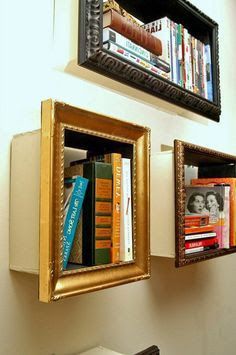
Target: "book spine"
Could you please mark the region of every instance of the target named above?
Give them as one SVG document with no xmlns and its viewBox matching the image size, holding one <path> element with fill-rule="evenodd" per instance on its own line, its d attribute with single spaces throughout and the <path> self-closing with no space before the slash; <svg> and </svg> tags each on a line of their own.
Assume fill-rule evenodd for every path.
<svg viewBox="0 0 236 355">
<path fill-rule="evenodd" d="M 218 244 L 215 244 L 211 246 L 205 246 L 193 248 L 187 249 L 185 249 L 185 255 L 192 254 L 192 253 L 201 252 L 213 249 L 217 249 L 218 248 Z"/>
<path fill-rule="evenodd" d="M 211 101 L 213 101 L 213 93 L 212 78 L 212 74 L 211 57 L 211 49 L 209 44 L 205 45 L 205 57 L 206 75 L 206 85 L 207 99 Z"/>
<path fill-rule="evenodd" d="M 133 244 L 132 235 L 133 231 L 132 224 L 132 204 L 131 181 L 131 163 L 130 159 L 126 158 L 122 158 L 122 162 L 121 197 L 121 215 L 120 238 L 120 261 L 129 261 L 133 260 Z"/>
<path fill-rule="evenodd" d="M 112 204 L 112 165 L 95 161 L 84 163 L 84 176 L 89 180 L 88 189 L 84 203 L 83 212 L 83 264 L 88 266 L 106 264 L 111 262 L 110 253 L 111 255 L 111 226 Z M 107 241 L 107 243 L 102 243 L 102 241 Z"/>
<path fill-rule="evenodd" d="M 193 234 L 185 235 L 185 240 L 201 239 L 206 238 L 215 237 L 217 236 L 216 232 L 209 232 L 205 233 L 201 233 Z"/>
<path fill-rule="evenodd" d="M 210 223 L 210 225 L 203 226 L 197 227 L 196 226 L 190 227 L 186 227 L 184 228 L 185 234 L 193 234 L 209 232 L 213 231 L 213 227 Z M 209 222 L 211 223 L 211 221 Z"/>
<path fill-rule="evenodd" d="M 150 62 L 152 65 L 156 66 L 162 70 L 166 72 L 170 72 L 170 65 L 164 61 L 160 59 L 160 58 L 144 48 L 138 45 L 132 41 L 108 27 L 103 29 L 103 43 L 109 42 L 110 41 L 119 46 L 120 46 L 125 49 L 143 59 Z"/>
<path fill-rule="evenodd" d="M 144 27 L 148 32 L 161 41 L 162 45 L 162 53 L 160 56 L 161 59 L 165 61 L 170 65 L 171 65 L 171 28 L 170 19 L 166 17 L 165 17 L 158 20 L 156 20 L 155 25 L 145 25 Z"/>
<path fill-rule="evenodd" d="M 179 24 L 177 26 L 177 59 L 178 65 L 177 70 L 178 86 L 179 84 L 182 88 L 183 86 L 183 58 L 182 41 L 182 26 L 183 25 Z"/>
<path fill-rule="evenodd" d="M 119 57 L 123 58 L 124 59 L 129 62 L 131 62 L 137 65 L 137 66 L 150 72 L 154 75 L 162 76 L 166 79 L 170 80 L 170 73 L 167 73 L 148 62 L 131 53 L 120 46 L 117 45 L 110 41 L 106 43 L 105 43 L 103 47 L 107 49 Z"/>
<path fill-rule="evenodd" d="M 185 248 L 188 249 L 193 248 L 213 245 L 218 243 L 217 237 L 212 237 L 214 238 L 209 238 L 207 239 L 187 242 L 185 242 Z"/>
<path fill-rule="evenodd" d="M 112 228 L 111 261 L 113 263 L 120 263 L 120 216 L 121 194 L 121 168 L 122 170 L 121 163 L 121 154 L 117 153 L 112 153 L 110 154 L 105 154 L 104 159 L 105 157 L 105 162 L 110 162 L 112 165 L 112 179 L 113 183 L 112 190 L 113 188 L 112 209 Z"/>
<path fill-rule="evenodd" d="M 70 254 L 69 258 L 69 262 L 78 264 L 82 264 L 82 226 L 83 212 L 83 208 L 82 208 L 79 222 L 76 229 L 75 235 Z M 83 164 L 79 163 L 81 164 L 74 165 L 70 167 L 65 168 L 64 172 L 64 176 L 65 178 L 72 177 L 76 175 L 83 176 Z"/>
<path fill-rule="evenodd" d="M 63 268 L 66 269 L 75 234 L 81 211 L 88 183 L 88 180 L 80 176 L 76 177 L 71 197 L 68 210 L 66 215 L 65 222 L 63 230 Z"/>
<path fill-rule="evenodd" d="M 143 47 L 153 53 L 157 55 L 162 55 L 162 45 L 161 41 L 153 36 L 149 33 L 143 28 L 138 26 L 127 19 L 112 9 L 111 9 L 103 14 L 103 27 L 110 27 L 121 34 L 128 38 L 132 41 Z"/>
</svg>

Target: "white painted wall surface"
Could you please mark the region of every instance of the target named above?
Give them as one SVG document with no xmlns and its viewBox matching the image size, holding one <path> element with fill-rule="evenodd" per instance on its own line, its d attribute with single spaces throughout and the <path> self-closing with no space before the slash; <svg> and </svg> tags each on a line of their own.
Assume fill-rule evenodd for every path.
<svg viewBox="0 0 236 355">
<path fill-rule="evenodd" d="M 235 118 L 236 106 L 236 60 L 235 21 L 236 5 L 235 0 L 193 0 L 194 4 L 219 23 L 220 35 L 220 63 L 222 106 L 221 122 L 217 123 L 178 109 L 178 115 L 171 105 L 164 105 L 156 98 L 82 68 L 75 69 L 73 62 L 76 56 L 77 26 L 76 0 L 44 0 L 19 0 L 0 0 L 0 30 L 1 42 L 0 71 L 1 109 L 0 124 L 0 185 L 1 189 L 0 210 L 1 229 L 0 272 L 0 355 L 65 355 L 83 351 L 98 344 L 126 354 L 132 354 L 152 344 L 160 345 L 161 355 L 234 355 L 236 351 L 236 254 L 175 270 L 173 261 L 152 257 L 152 279 L 69 299 L 53 304 L 42 304 L 37 301 L 37 277 L 8 271 L 9 227 L 9 200 L 10 144 L 12 135 L 40 128 L 40 101 L 51 97 L 93 111 L 150 127 L 152 131 L 152 152 L 159 152 L 161 144 L 171 145 L 176 138 L 226 152 L 236 154 L 236 122 Z"/>
</svg>

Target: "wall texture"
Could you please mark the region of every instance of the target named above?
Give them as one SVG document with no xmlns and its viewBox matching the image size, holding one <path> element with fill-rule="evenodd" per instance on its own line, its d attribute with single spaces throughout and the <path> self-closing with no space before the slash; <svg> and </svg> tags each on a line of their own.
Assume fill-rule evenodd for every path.
<svg viewBox="0 0 236 355">
<path fill-rule="evenodd" d="M 191 1 L 220 24 L 220 58 L 222 105 L 221 122 L 217 123 L 181 110 L 177 113 L 174 108 L 147 94 L 118 83 L 82 68 L 76 68 L 75 64 L 77 40 L 77 0 L 30 0 L 14 1 L 0 1 L 0 26 L 1 46 L 0 85 L 1 95 L 0 146 L 1 158 L 0 181 L 1 190 L 0 209 L 1 230 L 0 269 L 1 300 L 0 305 L 0 354 L 19 355 L 66 355 L 78 352 L 99 344 L 127 354 L 132 354 L 152 344 L 158 344 L 163 355 L 206 355 L 235 354 L 236 342 L 235 334 L 236 304 L 236 254 L 176 270 L 173 261 L 152 257 L 152 278 L 148 280 L 69 299 L 50 305 L 42 304 L 37 301 L 37 277 L 12 272 L 8 270 L 10 142 L 14 134 L 40 128 L 40 102 L 49 97 L 110 116 L 148 126 L 152 129 L 152 152 L 159 152 L 161 144 L 171 145 L 176 138 L 235 154 L 236 123 L 235 119 L 236 105 L 235 95 L 236 89 L 236 42 L 234 37 L 236 4 L 234 0 L 197 0 Z"/>
</svg>

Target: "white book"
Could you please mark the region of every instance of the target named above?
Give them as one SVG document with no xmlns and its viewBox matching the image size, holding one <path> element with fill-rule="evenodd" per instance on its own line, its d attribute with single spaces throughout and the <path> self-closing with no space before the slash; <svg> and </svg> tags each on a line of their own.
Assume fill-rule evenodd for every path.
<svg viewBox="0 0 236 355">
<path fill-rule="evenodd" d="M 143 27 L 154 36 L 160 39 L 162 43 L 162 54 L 160 58 L 165 61 L 169 64 L 171 65 L 171 29 L 170 20 L 167 16 L 162 18 L 144 25 Z"/>
<path fill-rule="evenodd" d="M 137 66 L 150 72 L 151 74 L 161 76 L 168 80 L 170 80 L 170 73 L 167 73 L 157 67 L 151 63 L 141 58 L 137 55 L 133 54 L 129 51 L 118 45 L 110 41 L 107 42 L 103 44 L 103 48 L 107 49 L 119 57 L 124 59 L 125 60 L 133 63 L 137 65 Z"/>
<path fill-rule="evenodd" d="M 188 241 L 186 240 L 202 239 L 213 237 L 216 237 L 217 236 L 216 232 L 207 232 L 205 233 L 201 233 L 185 235 L 185 240 Z"/>
<path fill-rule="evenodd" d="M 121 217 L 120 224 L 120 261 L 129 261 L 133 260 L 133 240 L 132 233 L 133 235 L 132 220 L 132 200 L 131 177 L 131 160 L 127 158 L 122 158 L 122 166 L 121 189 L 121 210 L 120 219 Z"/>
</svg>

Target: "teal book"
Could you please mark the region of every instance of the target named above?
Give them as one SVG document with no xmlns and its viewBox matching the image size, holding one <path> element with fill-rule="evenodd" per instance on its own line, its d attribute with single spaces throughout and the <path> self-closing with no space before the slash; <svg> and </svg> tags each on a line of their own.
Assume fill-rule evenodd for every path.
<svg viewBox="0 0 236 355">
<path fill-rule="evenodd" d="M 76 176 L 75 178 L 65 179 L 65 186 L 71 185 L 71 190 L 68 194 L 64 207 L 65 213 L 63 233 L 63 269 L 66 269 L 70 254 L 74 239 L 77 227 L 80 217 L 86 191 L 88 184 L 88 179 L 80 176 Z"/>
<path fill-rule="evenodd" d="M 83 207 L 83 243 L 82 241 L 83 249 L 83 257 L 82 255 L 83 264 L 89 266 L 111 263 L 111 249 L 112 227 L 112 164 L 108 163 L 92 161 L 83 164 L 83 174 L 89 181 L 88 187 Z"/>
</svg>

